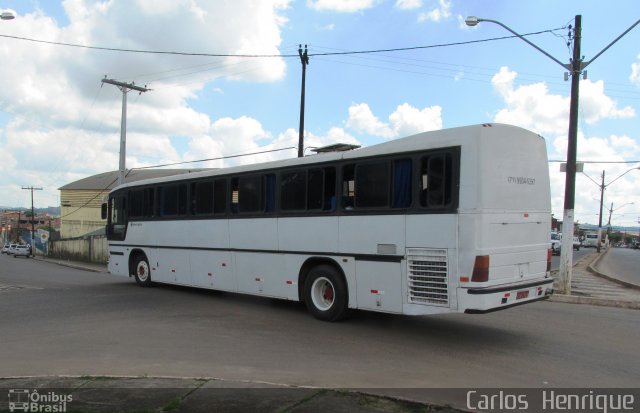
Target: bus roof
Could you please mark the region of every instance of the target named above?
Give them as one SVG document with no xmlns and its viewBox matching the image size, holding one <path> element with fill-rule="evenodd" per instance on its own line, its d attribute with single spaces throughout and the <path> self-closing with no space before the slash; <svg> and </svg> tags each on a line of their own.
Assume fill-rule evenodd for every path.
<svg viewBox="0 0 640 413">
<path fill-rule="evenodd" d="M 242 165 L 216 169 L 209 169 L 199 172 L 193 172 L 177 175 L 141 180 L 116 187 L 111 191 L 116 191 L 124 188 L 141 186 L 145 185 L 211 177 L 222 175 L 237 174 L 268 169 L 275 169 L 298 165 L 303 166 L 343 160 L 380 156 L 390 154 L 432 149 L 451 146 L 458 146 L 470 140 L 478 139 L 483 132 L 489 130 L 493 133 L 525 133 L 534 135 L 534 133 L 516 126 L 494 123 L 492 124 L 480 124 L 425 132 L 350 151 L 321 153 L 301 158 L 294 158 L 247 165 Z"/>
</svg>

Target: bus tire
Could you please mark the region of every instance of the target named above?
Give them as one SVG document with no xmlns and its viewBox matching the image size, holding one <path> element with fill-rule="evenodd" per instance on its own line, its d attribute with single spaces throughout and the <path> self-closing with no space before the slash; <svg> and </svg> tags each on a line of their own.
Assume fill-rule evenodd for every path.
<svg viewBox="0 0 640 413">
<path fill-rule="evenodd" d="M 311 269 L 306 278 L 304 285 L 304 298 L 305 304 L 308 310 L 315 318 L 325 321 L 337 321 L 344 318 L 347 314 L 348 308 L 348 291 L 344 279 L 335 268 L 329 265 L 320 265 Z"/>
<path fill-rule="evenodd" d="M 134 274 L 135 279 L 137 284 L 144 287 L 148 287 L 151 286 L 151 281 L 150 268 L 147 258 L 142 254 L 140 254 L 135 257 Z"/>
</svg>

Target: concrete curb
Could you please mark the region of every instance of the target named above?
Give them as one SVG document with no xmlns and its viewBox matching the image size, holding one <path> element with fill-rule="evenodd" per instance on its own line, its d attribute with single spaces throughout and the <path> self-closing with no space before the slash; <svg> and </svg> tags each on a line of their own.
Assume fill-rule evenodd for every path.
<svg viewBox="0 0 640 413">
<path fill-rule="evenodd" d="M 620 301 L 608 299 L 581 296 L 560 294 L 555 293 L 550 297 L 549 301 L 553 302 L 575 304 L 583 304 L 616 308 L 633 309 L 640 310 L 640 302 L 626 301 Z"/>
<path fill-rule="evenodd" d="M 587 266 L 587 270 L 593 274 L 597 276 L 608 280 L 616 283 L 626 288 L 634 289 L 636 290 L 640 290 L 640 286 L 626 281 L 624 281 L 609 275 L 601 272 L 595 268 L 597 264 L 605 255 L 609 253 L 610 249 L 608 247 L 604 254 L 600 254 L 592 263 Z"/>
<path fill-rule="evenodd" d="M 43 256 L 35 256 L 34 259 L 58 265 L 76 269 L 93 272 L 100 273 L 108 273 L 106 266 L 104 269 L 95 267 L 96 266 L 83 265 L 82 263 L 71 261 L 64 261 L 55 259 L 51 259 Z"/>
<path fill-rule="evenodd" d="M 631 309 L 640 309 L 640 302 L 630 301 L 623 301 L 605 298 L 590 297 L 578 295 L 568 295 L 555 292 L 548 301 L 553 302 L 575 304 L 583 304 L 607 307 Z M 608 253 L 609 249 L 606 249 L 605 253 L 596 255 L 589 264 L 586 265 L 586 270 L 594 275 L 616 283 L 619 285 L 624 286 L 625 282 L 606 275 L 601 273 L 595 269 L 595 265 Z M 588 254 L 573 265 L 574 268 L 589 258 Z M 553 270 L 556 274 L 560 270 Z"/>
</svg>

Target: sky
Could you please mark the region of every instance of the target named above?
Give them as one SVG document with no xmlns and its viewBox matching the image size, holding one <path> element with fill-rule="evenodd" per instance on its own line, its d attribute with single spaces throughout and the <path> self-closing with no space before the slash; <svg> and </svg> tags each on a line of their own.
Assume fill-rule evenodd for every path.
<svg viewBox="0 0 640 413">
<path fill-rule="evenodd" d="M 172 166 L 176 168 L 209 168 L 295 157 L 298 138 L 302 66 L 297 50 L 307 44 L 309 61 L 306 72 L 305 148 L 340 142 L 367 146 L 426 131 L 490 122 L 509 123 L 534 131 L 547 139 L 553 216 L 562 219 L 565 177 L 559 165 L 566 157 L 571 82 L 564 79 L 564 68 L 517 37 L 499 39 L 512 34 L 490 21 L 470 28 L 463 23 L 467 15 L 497 20 L 524 36 L 528 39 L 561 62 L 569 63 L 572 54 L 569 34 L 576 15 L 582 15 L 582 53 L 588 62 L 640 18 L 640 4 L 635 0 L 619 0 L 612 3 L 599 0 L 532 1 L 494 0 L 131 0 L 0 0 L 0 11 L 14 11 L 16 19 L 0 21 L 0 206 L 30 207 L 30 186 L 44 188 L 34 193 L 36 207 L 58 206 L 60 186 L 91 175 L 118 169 L 122 95 L 118 87 L 100 82 L 104 77 L 149 88 L 145 93 L 130 92 L 127 96 L 127 169 L 284 149 L 256 155 Z M 613 225 L 637 226 L 640 219 L 640 169 L 640 142 L 640 24 L 588 65 L 586 79 L 580 81 L 578 161 L 584 161 L 584 174 L 577 174 L 575 218 L 579 223 L 598 223 L 601 175 L 605 170 L 604 224 L 611 212 Z M 381 51 L 376 53 L 332 54 L 327 53 Z"/>
</svg>

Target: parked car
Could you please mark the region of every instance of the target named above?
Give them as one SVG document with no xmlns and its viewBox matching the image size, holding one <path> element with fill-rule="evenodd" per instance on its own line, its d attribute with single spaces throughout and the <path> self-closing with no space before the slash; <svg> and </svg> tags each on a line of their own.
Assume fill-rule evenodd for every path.
<svg viewBox="0 0 640 413">
<path fill-rule="evenodd" d="M 13 255 L 18 245 L 19 244 L 10 244 L 10 246 L 7 252 L 8 255 Z"/>
<path fill-rule="evenodd" d="M 31 254 L 31 248 L 27 245 L 17 245 L 13 254 L 14 258 L 19 256 L 23 256 L 27 258 L 30 258 Z"/>
<path fill-rule="evenodd" d="M 561 234 L 560 234 L 553 232 L 551 234 L 551 246 L 552 254 L 555 255 L 560 255 L 561 249 Z"/>
<path fill-rule="evenodd" d="M 7 254 L 10 247 L 10 244 L 5 244 L 2 249 L 1 252 L 3 254 Z"/>
<path fill-rule="evenodd" d="M 561 255 L 562 239 L 562 234 L 556 233 L 551 233 L 551 247 L 553 255 Z M 579 251 L 582 245 L 582 244 L 578 237 L 574 236 L 573 239 L 573 249 Z"/>
</svg>

